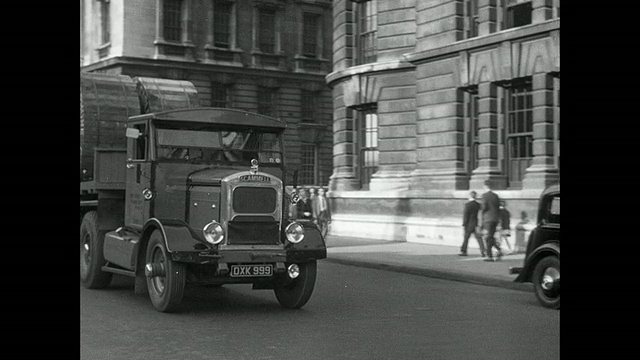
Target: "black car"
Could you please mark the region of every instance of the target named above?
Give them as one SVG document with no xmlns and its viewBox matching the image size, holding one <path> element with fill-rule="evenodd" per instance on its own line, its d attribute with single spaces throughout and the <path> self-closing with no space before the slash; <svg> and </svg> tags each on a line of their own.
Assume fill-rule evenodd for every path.
<svg viewBox="0 0 640 360">
<path fill-rule="evenodd" d="M 543 307 L 555 309 L 560 309 L 560 185 L 553 185 L 544 190 L 540 197 L 538 209 L 537 223 L 536 228 L 531 232 L 528 242 L 523 267 L 514 267 L 510 269 L 510 273 L 519 275 L 514 282 L 533 282 L 535 295 Z"/>
</svg>

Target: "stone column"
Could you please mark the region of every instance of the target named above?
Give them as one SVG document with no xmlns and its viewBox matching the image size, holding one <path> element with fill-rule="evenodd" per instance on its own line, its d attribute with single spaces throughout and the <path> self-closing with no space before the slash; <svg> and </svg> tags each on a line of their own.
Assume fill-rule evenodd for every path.
<svg viewBox="0 0 640 360">
<path fill-rule="evenodd" d="M 546 73 L 536 73 L 532 77 L 533 125 L 533 157 L 532 164 L 526 171 L 525 177 L 523 181 L 523 189 L 529 190 L 534 189 L 543 189 L 552 184 L 559 182 L 559 176 L 554 157 L 554 133 L 553 110 L 553 76 Z"/>
<path fill-rule="evenodd" d="M 532 23 L 538 23 L 543 22 L 549 20 L 553 18 L 553 0 L 532 0 Z"/>
<path fill-rule="evenodd" d="M 478 30 L 480 36 L 488 35 L 497 31 L 498 13 L 498 0 L 478 0 L 478 19 L 479 23 Z"/>
<path fill-rule="evenodd" d="M 482 189 L 484 180 L 492 180 L 496 189 L 504 189 L 506 186 L 506 178 L 503 174 L 499 163 L 498 152 L 498 87 L 495 83 L 487 82 L 483 82 L 478 85 L 479 121 L 479 166 L 473 171 L 470 183 L 470 189 Z"/>
<path fill-rule="evenodd" d="M 343 83 L 335 86 L 333 90 L 334 103 L 333 138 L 333 173 L 330 178 L 329 185 L 329 190 L 359 190 L 359 180 L 355 177 L 354 164 L 354 146 L 353 142 L 354 120 L 353 122 L 354 111 L 346 107 L 344 102 Z"/>
</svg>

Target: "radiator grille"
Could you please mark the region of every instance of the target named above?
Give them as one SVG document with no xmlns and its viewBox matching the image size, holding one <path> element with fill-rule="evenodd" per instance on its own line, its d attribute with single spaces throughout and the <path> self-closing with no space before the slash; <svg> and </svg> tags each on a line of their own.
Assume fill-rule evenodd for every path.
<svg viewBox="0 0 640 360">
<path fill-rule="evenodd" d="M 253 221 L 246 221 L 249 219 L 241 219 L 241 221 L 233 221 L 228 224 L 228 244 L 239 245 L 275 245 L 280 243 L 279 236 L 279 229 L 278 222 L 270 221 L 269 222 L 261 221 L 257 222 Z"/>
<path fill-rule="evenodd" d="M 271 214 L 276 210 L 277 198 L 277 193 L 275 189 L 271 188 L 247 187 L 237 187 L 233 192 L 233 211 L 238 214 L 245 214 L 249 213 L 256 214 Z"/>
</svg>

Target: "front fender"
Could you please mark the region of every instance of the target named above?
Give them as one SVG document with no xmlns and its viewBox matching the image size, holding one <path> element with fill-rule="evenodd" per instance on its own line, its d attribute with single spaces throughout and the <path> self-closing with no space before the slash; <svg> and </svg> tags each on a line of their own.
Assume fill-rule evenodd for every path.
<svg viewBox="0 0 640 360">
<path fill-rule="evenodd" d="M 560 247 L 559 242 L 550 242 L 542 245 L 537 248 L 527 255 L 524 262 L 524 266 L 522 271 L 519 275 L 514 281 L 517 282 L 530 282 L 532 277 L 533 271 L 538 261 L 544 257 L 551 255 L 558 256 L 556 257 L 560 258 Z"/>
<path fill-rule="evenodd" d="M 313 260 L 323 259 L 327 257 L 326 244 L 318 228 L 313 222 L 307 221 L 297 221 L 305 228 L 305 238 L 299 243 L 295 244 L 287 242 L 287 246 L 285 247 L 287 255 L 287 262 L 303 262 Z M 290 224 L 287 221 L 282 228 L 285 229 Z M 282 237 L 283 235 L 286 240 L 286 236 L 283 231 Z"/>
<path fill-rule="evenodd" d="M 211 248 L 205 240 L 203 235 L 199 232 L 193 229 L 184 221 L 169 219 L 161 219 L 153 218 L 148 220 L 143 231 L 146 234 L 148 230 L 153 227 L 158 228 L 163 234 L 167 250 L 171 253 L 175 252 L 196 251 L 205 250 Z"/>
</svg>

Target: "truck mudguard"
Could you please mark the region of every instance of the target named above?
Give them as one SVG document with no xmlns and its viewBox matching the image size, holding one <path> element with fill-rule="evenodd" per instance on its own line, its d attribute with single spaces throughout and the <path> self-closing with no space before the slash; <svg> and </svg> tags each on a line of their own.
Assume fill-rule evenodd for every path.
<svg viewBox="0 0 640 360">
<path fill-rule="evenodd" d="M 315 224 L 309 221 L 299 221 L 300 224 L 304 226 L 305 232 L 304 238 L 300 243 L 294 244 L 287 242 L 286 250 L 288 262 L 302 262 L 312 260 L 325 259 L 327 252 L 325 243 L 319 230 Z M 289 225 L 290 221 L 283 221 L 283 236 L 286 238 L 284 234 L 284 229 Z"/>
<path fill-rule="evenodd" d="M 172 219 L 162 219 L 152 218 L 147 221 L 143 233 L 146 233 L 149 227 L 155 227 L 160 229 L 164 236 L 168 252 L 186 252 L 201 251 L 210 247 L 211 245 L 208 246 L 202 234 L 190 228 L 186 222 Z"/>
</svg>

